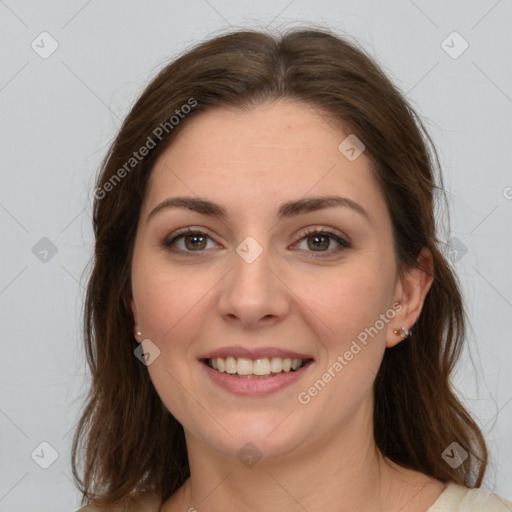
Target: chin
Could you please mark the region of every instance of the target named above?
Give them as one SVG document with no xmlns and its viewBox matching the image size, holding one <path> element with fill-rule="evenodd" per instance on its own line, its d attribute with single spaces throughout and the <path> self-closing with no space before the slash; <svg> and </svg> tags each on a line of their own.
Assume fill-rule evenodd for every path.
<svg viewBox="0 0 512 512">
<path fill-rule="evenodd" d="M 296 419 L 288 423 L 288 419 L 283 420 L 289 411 L 285 414 L 281 414 L 277 422 L 274 414 L 264 419 L 261 412 L 255 413 L 237 413 L 238 418 L 233 414 L 231 419 L 224 415 L 222 424 L 226 430 L 219 426 L 215 429 L 209 429 L 205 431 L 194 429 L 194 435 L 200 437 L 211 448 L 229 457 L 235 457 L 241 460 L 247 457 L 267 459 L 277 459 L 296 449 L 312 436 L 305 431 L 303 424 L 300 432 L 297 428 L 298 424 Z"/>
</svg>

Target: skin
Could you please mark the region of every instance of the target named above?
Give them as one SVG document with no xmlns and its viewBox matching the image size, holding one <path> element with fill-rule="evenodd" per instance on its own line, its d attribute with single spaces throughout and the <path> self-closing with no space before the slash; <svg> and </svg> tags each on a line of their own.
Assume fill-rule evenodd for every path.
<svg viewBox="0 0 512 512">
<path fill-rule="evenodd" d="M 385 350 L 403 340 L 392 331 L 415 324 L 432 281 L 428 274 L 415 269 L 399 273 L 393 247 L 392 226 L 383 195 L 372 176 L 365 153 L 350 162 L 337 147 L 347 136 L 302 102 L 277 101 L 244 112 L 216 108 L 190 119 L 175 142 L 162 154 L 152 171 L 136 236 L 132 268 L 134 330 L 156 345 L 161 353 L 147 369 L 163 403 L 184 427 L 192 476 L 160 509 L 164 512 L 191 509 L 217 511 L 230 509 L 277 511 L 308 510 L 425 511 L 441 493 L 445 485 L 423 474 L 396 466 L 376 450 L 372 430 L 373 382 Z M 315 361 L 293 385 L 268 396 L 237 396 L 212 383 L 197 358 L 211 350 L 231 345 L 279 347 L 311 355 Z M 297 400 L 298 393 L 308 390 L 365 329 L 373 325 L 398 302 L 402 308 L 335 377 L 306 405 Z M 367 212 L 369 220 L 350 208 L 332 207 L 277 221 L 276 211 L 286 201 L 337 194 L 359 203 Z M 163 208 L 147 221 L 148 214 L 165 199 L 177 196 L 201 197 L 222 205 L 229 214 L 224 221 L 185 209 Z M 307 227 L 330 228 L 350 239 L 350 247 L 335 252 L 339 244 L 332 238 L 322 239 L 320 250 L 304 232 Z M 196 251 L 190 237 L 176 240 L 173 251 L 162 243 L 179 229 L 189 227 L 206 231 L 209 238 Z M 263 248 L 263 253 L 250 264 L 238 255 L 235 248 L 249 235 Z M 236 454 L 248 441 L 255 445 L 262 457 L 253 467 L 246 467 Z M 432 271 L 431 254 L 424 248 L 417 261 Z"/>
</svg>

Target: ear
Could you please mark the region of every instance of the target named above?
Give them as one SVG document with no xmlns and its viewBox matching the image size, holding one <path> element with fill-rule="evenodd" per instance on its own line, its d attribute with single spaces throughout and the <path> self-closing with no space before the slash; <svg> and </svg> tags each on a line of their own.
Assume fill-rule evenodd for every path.
<svg viewBox="0 0 512 512">
<path fill-rule="evenodd" d="M 431 251 L 427 248 L 423 247 L 416 260 L 419 268 L 415 267 L 407 270 L 397 278 L 394 293 L 395 302 L 399 302 L 402 306 L 400 312 L 395 316 L 388 332 L 388 338 L 386 341 L 386 347 L 393 347 L 404 339 L 400 336 L 393 333 L 394 328 L 400 331 L 402 327 L 409 329 L 415 324 L 421 313 L 425 299 L 431 287 L 433 280 L 433 259 Z"/>
</svg>

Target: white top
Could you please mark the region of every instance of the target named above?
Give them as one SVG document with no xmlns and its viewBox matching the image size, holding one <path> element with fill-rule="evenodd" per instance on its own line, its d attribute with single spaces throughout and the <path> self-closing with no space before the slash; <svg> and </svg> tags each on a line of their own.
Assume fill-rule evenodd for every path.
<svg viewBox="0 0 512 512">
<path fill-rule="evenodd" d="M 485 489 L 470 489 L 452 483 L 448 483 L 444 490 L 432 506 L 425 512 L 512 512 L 512 503 Z"/>
<path fill-rule="evenodd" d="M 451 483 L 447 483 L 444 490 L 435 502 L 426 512 L 512 512 L 512 503 L 485 489 L 470 489 Z M 123 509 L 123 512 L 158 512 L 160 507 L 159 501 L 153 496 L 147 496 L 146 499 L 139 500 L 138 504 Z M 91 506 L 87 506 L 76 512 L 101 512 L 100 509 Z"/>
</svg>

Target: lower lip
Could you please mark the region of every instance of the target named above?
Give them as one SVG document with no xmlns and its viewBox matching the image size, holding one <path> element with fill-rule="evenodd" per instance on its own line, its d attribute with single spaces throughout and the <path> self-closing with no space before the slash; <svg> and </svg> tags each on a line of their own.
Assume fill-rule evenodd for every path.
<svg viewBox="0 0 512 512">
<path fill-rule="evenodd" d="M 307 372 L 313 361 L 308 362 L 298 370 L 291 372 L 283 372 L 277 375 L 266 378 L 242 378 L 212 369 L 204 361 L 200 361 L 208 376 L 218 385 L 234 394 L 248 396 L 263 396 L 271 394 L 280 390 L 292 384 L 301 378 Z"/>
</svg>

